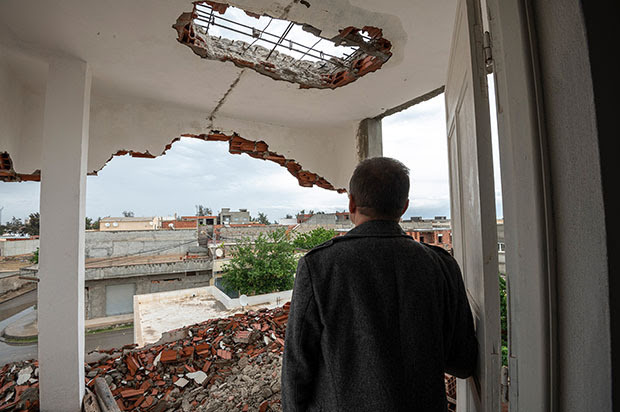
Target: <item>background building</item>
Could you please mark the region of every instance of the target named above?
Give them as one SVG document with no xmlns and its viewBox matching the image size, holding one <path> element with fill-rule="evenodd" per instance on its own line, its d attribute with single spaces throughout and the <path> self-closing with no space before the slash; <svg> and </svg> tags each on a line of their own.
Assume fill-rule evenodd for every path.
<svg viewBox="0 0 620 412">
<path fill-rule="evenodd" d="M 239 211 L 231 211 L 230 208 L 222 208 L 218 216 L 218 224 L 224 225 L 231 224 L 243 224 L 250 223 L 250 214 L 247 209 L 239 209 Z"/>
<path fill-rule="evenodd" d="M 161 219 L 158 217 L 151 216 L 153 217 L 105 217 L 100 220 L 100 231 L 125 231 L 148 230 L 157 230 L 161 228 Z"/>
</svg>

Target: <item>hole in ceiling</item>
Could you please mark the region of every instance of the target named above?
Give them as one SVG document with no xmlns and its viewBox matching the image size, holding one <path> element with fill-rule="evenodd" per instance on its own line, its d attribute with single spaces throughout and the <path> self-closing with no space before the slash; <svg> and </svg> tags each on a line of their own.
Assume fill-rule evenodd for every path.
<svg viewBox="0 0 620 412">
<path fill-rule="evenodd" d="M 366 26 L 361 28 L 349 27 L 339 30 L 339 34 L 331 38 L 320 37 L 321 31 L 309 25 L 256 14 L 221 3 L 209 1 L 194 2 L 193 12 L 181 14 L 173 28 L 177 30 L 179 42 L 191 48 L 197 55 L 211 60 L 230 61 L 240 68 L 249 68 L 277 80 L 283 80 L 299 84 L 301 88 L 337 88 L 352 82 L 368 73 L 378 70 L 391 56 L 391 43 L 383 37 L 381 28 Z"/>
</svg>

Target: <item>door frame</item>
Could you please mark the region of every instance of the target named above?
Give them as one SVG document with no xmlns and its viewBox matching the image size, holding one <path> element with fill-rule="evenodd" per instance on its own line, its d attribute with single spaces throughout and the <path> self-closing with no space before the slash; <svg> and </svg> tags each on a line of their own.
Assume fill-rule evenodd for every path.
<svg viewBox="0 0 620 412">
<path fill-rule="evenodd" d="M 546 137 L 535 28 L 530 0 L 482 0 L 486 11 L 486 24 L 490 33 L 496 94 L 505 236 L 509 326 L 509 393 L 510 411 L 558 411 L 557 390 L 558 385 L 556 277 L 553 214 L 548 147 Z"/>
</svg>

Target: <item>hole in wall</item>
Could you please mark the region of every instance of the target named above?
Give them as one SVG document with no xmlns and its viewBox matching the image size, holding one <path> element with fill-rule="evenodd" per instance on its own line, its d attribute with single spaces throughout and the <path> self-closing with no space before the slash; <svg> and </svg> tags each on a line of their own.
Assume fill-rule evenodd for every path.
<svg viewBox="0 0 620 412">
<path fill-rule="evenodd" d="M 235 134 L 229 135 L 223 134 L 218 131 L 212 131 L 207 134 L 184 134 L 180 136 L 209 141 L 219 141 L 228 142 L 230 154 L 246 154 L 253 158 L 272 161 L 287 169 L 298 181 L 299 185 L 303 187 L 310 187 L 317 186 L 324 189 L 337 191 L 339 193 L 345 193 L 347 189 L 335 187 L 323 177 L 305 169 L 295 160 L 269 150 L 268 144 L 263 141 L 255 141 L 249 140 Z M 21 181 L 40 181 L 40 170 L 30 174 L 20 174 L 14 170 L 12 161 L 8 152 L 1 152 L 0 157 L 0 181 L 10 182 Z M 119 150 L 108 159 L 107 164 L 113 157 L 128 155 L 137 158 L 154 158 L 158 156 L 147 151 Z M 166 146 L 161 155 L 165 154 L 180 137 L 176 137 L 171 143 Z M 101 168 L 90 172 L 89 175 L 96 175 L 105 165 Z"/>
<path fill-rule="evenodd" d="M 272 161 L 287 169 L 298 181 L 299 185 L 303 187 L 310 187 L 317 186 L 324 189 L 337 191 L 339 193 L 345 193 L 347 189 L 335 187 L 323 177 L 310 171 L 306 170 L 296 161 L 275 152 L 269 150 L 268 144 L 263 141 L 255 141 L 246 139 L 236 134 L 228 135 L 222 133 L 218 131 L 211 131 L 210 133 L 204 134 L 182 134 L 181 137 L 192 138 L 208 141 L 215 141 L 228 142 L 229 146 L 229 153 L 234 154 L 245 154 L 256 159 Z M 146 151 L 144 152 L 129 150 L 119 150 L 109 158 L 106 164 L 115 156 L 120 156 L 129 155 L 133 157 L 144 158 L 153 158 L 158 157 Z M 180 137 L 176 137 L 172 142 L 167 145 L 161 155 L 164 155 Z M 99 170 L 90 172 L 89 175 L 97 175 Z"/>
</svg>

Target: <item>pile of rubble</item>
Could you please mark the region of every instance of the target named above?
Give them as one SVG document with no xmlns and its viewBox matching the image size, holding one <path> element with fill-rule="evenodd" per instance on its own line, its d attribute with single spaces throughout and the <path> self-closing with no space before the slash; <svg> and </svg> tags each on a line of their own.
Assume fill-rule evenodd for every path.
<svg viewBox="0 0 620 412">
<path fill-rule="evenodd" d="M 24 410 L 31 411 L 38 410 L 38 362 L 34 361 L 28 361 L 4 365 L 0 371 L 0 411 Z"/>
<path fill-rule="evenodd" d="M 280 411 L 279 372 L 281 355 L 284 345 L 284 335 L 290 303 L 280 308 L 240 314 L 224 319 L 215 319 L 174 331 L 168 336 L 175 341 L 154 344 L 139 350 L 126 349 L 121 353 L 111 353 L 98 361 L 87 365 L 87 386 L 92 387 L 95 377 L 100 376 L 105 378 L 121 410 L 163 412 L 169 410 L 191 411 L 195 410 L 214 411 L 239 410 L 264 412 L 269 410 Z M 236 382 L 244 382 L 240 387 L 234 387 Z"/>
<path fill-rule="evenodd" d="M 260 412 L 281 411 L 280 376 L 285 329 L 288 319 L 290 302 L 281 307 L 270 310 L 265 309 L 239 314 L 223 319 L 212 319 L 199 324 L 167 332 L 159 342 L 139 349 L 131 346 L 109 351 L 89 354 L 90 362 L 86 364 L 86 386 L 93 391 L 96 379 L 104 379 L 111 392 L 110 400 L 124 411 L 166 412 L 171 411 L 201 411 L 205 412 L 226 411 L 255 411 Z M 38 363 L 30 361 L 5 365 L 0 372 L 0 411 L 38 411 Z M 447 385 L 448 393 L 454 389 Z"/>
<path fill-rule="evenodd" d="M 198 324 L 169 332 L 158 343 L 138 349 L 131 346 L 96 354 L 97 360 L 86 364 L 86 386 L 93 390 L 95 378 L 101 377 L 105 379 L 119 408 L 124 411 L 145 411 L 154 412 L 177 411 L 281 411 L 280 400 L 280 373 L 285 329 L 288 318 L 290 302 L 281 307 L 271 310 L 264 309 L 236 315 L 223 319 L 214 319 Z M 38 362 L 22 362 L 4 366 L 0 375 L 0 411 L 11 410 L 38 411 Z"/>
</svg>

